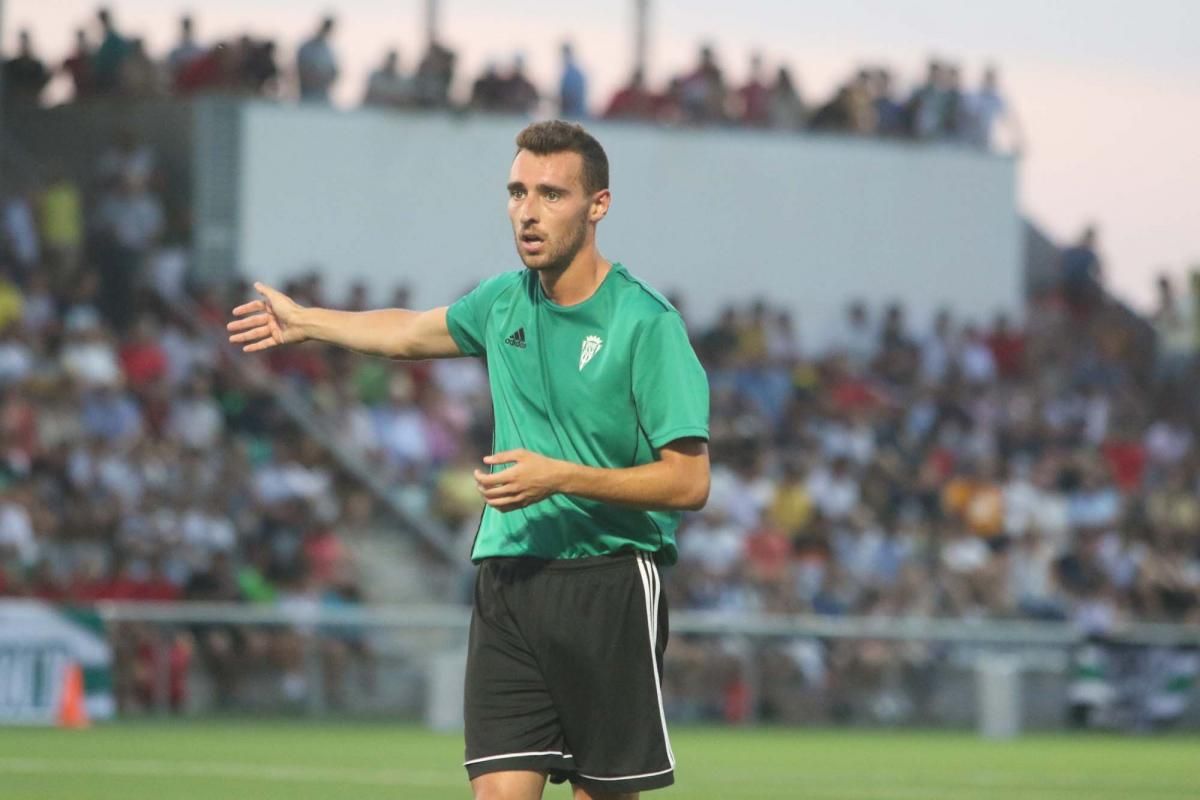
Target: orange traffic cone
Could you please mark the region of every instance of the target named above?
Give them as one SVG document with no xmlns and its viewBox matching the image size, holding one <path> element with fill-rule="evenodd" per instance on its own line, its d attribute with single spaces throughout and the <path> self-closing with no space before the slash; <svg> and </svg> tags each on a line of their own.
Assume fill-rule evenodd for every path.
<svg viewBox="0 0 1200 800">
<path fill-rule="evenodd" d="M 72 662 L 67 668 L 65 676 L 60 707 L 57 720 L 58 727 L 80 729 L 90 726 L 86 708 L 82 669 L 78 663 Z"/>
</svg>

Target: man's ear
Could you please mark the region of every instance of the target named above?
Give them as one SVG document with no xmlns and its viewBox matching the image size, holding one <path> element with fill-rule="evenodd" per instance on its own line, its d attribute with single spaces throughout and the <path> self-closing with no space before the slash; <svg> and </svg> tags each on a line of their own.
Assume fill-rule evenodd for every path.
<svg viewBox="0 0 1200 800">
<path fill-rule="evenodd" d="M 611 193 L 609 189 L 604 189 L 594 194 L 589 211 L 589 221 L 593 223 L 598 222 L 604 218 L 608 212 L 611 201 Z"/>
</svg>

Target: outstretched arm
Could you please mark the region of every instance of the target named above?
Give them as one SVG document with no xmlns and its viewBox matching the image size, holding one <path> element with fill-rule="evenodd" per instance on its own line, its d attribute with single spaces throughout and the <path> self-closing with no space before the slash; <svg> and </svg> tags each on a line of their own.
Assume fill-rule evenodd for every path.
<svg viewBox="0 0 1200 800">
<path fill-rule="evenodd" d="M 708 497 L 710 479 L 707 443 L 700 438 L 683 438 L 661 447 L 659 460 L 642 465 L 625 468 L 597 468 L 554 459 L 524 450 L 507 451 L 484 457 L 486 464 L 513 464 L 497 474 L 475 470 L 477 485 L 487 504 L 501 511 L 509 511 L 524 507 L 557 493 L 573 495 L 612 504 L 648 510 L 695 510 L 703 507 Z"/>
<path fill-rule="evenodd" d="M 462 352 L 449 333 L 445 306 L 422 312 L 397 308 L 358 312 L 301 306 L 285 294 L 262 283 L 255 283 L 255 288 L 263 299 L 249 302 L 232 309 L 236 319 L 227 325 L 230 343 L 241 344 L 244 352 L 253 352 L 281 345 L 313 340 L 325 342 L 368 354 L 400 359 L 419 359 L 461 356 Z"/>
</svg>

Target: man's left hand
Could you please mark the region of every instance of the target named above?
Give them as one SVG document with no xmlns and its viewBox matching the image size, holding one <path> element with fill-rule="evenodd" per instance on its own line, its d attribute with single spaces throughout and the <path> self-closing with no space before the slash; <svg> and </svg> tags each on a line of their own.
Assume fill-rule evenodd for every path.
<svg viewBox="0 0 1200 800">
<path fill-rule="evenodd" d="M 477 487 L 488 505 L 502 512 L 509 512 L 538 502 L 560 491 L 561 477 L 566 463 L 522 449 L 516 449 L 488 455 L 483 460 L 487 465 L 512 464 L 501 472 L 489 473 L 476 469 L 474 473 Z"/>
</svg>

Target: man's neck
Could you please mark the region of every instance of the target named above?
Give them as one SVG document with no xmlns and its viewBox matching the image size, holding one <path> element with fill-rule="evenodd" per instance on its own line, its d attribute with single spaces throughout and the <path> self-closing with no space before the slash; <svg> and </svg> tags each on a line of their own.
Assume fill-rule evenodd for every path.
<svg viewBox="0 0 1200 800">
<path fill-rule="evenodd" d="M 590 298 L 598 288 L 611 269 L 611 264 L 601 256 L 593 246 L 580 252 L 570 264 L 561 270 L 543 270 L 539 272 L 539 279 L 543 292 L 547 298 L 558 305 L 567 306 L 576 305 Z"/>
</svg>

